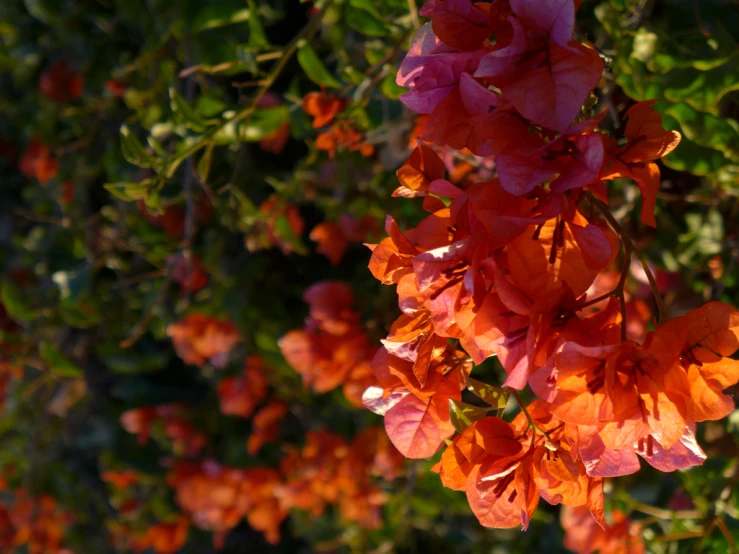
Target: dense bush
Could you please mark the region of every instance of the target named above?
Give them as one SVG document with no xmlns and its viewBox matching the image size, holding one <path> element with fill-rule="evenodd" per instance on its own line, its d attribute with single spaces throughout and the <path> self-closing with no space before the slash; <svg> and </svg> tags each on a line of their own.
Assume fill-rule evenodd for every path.
<svg viewBox="0 0 739 554">
<path fill-rule="evenodd" d="M 739 421 L 732 397 L 739 379 L 739 348 L 737 204 L 739 185 L 739 7 L 734 0 L 428 0 L 319 0 L 302 3 L 292 0 L 7 0 L 0 5 L 0 242 L 0 547 L 9 553 L 199 552 L 698 552 L 735 551 L 739 533 Z"/>
</svg>

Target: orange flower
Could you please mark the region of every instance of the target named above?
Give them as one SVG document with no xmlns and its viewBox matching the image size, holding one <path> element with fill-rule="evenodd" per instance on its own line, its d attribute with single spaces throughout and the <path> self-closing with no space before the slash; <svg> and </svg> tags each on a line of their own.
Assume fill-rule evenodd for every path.
<svg viewBox="0 0 739 554">
<path fill-rule="evenodd" d="M 114 98 L 118 98 L 124 95 L 126 91 L 127 85 L 124 80 L 116 79 L 110 79 L 106 82 L 105 86 L 108 91 Z"/>
<path fill-rule="evenodd" d="M 188 315 L 178 323 L 170 324 L 167 328 L 167 335 L 172 338 L 176 352 L 185 363 L 202 367 L 207 361 L 220 370 L 228 364 L 228 354 L 238 343 L 241 337 L 236 327 L 229 320 L 219 320 L 203 314 L 194 313 Z"/>
<path fill-rule="evenodd" d="M 309 432 L 303 449 L 290 451 L 281 464 L 281 469 L 286 478 L 286 483 L 274 491 L 283 507 L 307 510 L 314 516 L 321 515 L 328 504 L 338 504 L 339 511 L 345 520 L 356 521 L 362 528 L 375 529 L 381 525 L 380 508 L 387 498 L 371 484 L 370 475 L 383 475 L 387 478 L 396 477 L 402 464 L 402 458 L 387 440 L 383 438 L 378 429 L 369 429 L 358 435 L 349 446 L 339 437 L 327 431 Z"/>
<path fill-rule="evenodd" d="M 60 198 L 60 202 L 65 205 L 71 203 L 74 198 L 76 189 L 75 183 L 68 181 L 61 183 L 62 191 Z"/>
<path fill-rule="evenodd" d="M 266 468 L 239 470 L 221 466 L 215 462 L 207 461 L 199 464 L 179 462 L 168 478 L 168 482 L 176 491 L 177 500 L 182 509 L 191 514 L 194 522 L 198 527 L 221 534 L 236 526 L 244 516 L 253 528 L 265 534 L 265 538 L 273 544 L 279 542 L 279 525 L 287 517 L 287 513 L 277 501 L 274 491 L 281 481 L 279 474 L 274 470 Z"/>
<path fill-rule="evenodd" d="M 349 102 L 345 99 L 334 95 L 324 90 L 320 92 L 312 92 L 305 95 L 302 105 L 305 112 L 313 118 L 313 127 L 317 129 L 326 125 L 332 122 L 337 114 L 344 111 Z"/>
<path fill-rule="evenodd" d="M 632 523 L 626 515 L 616 509 L 612 513 L 612 522 L 602 526 L 593 518 L 585 506 L 578 507 L 564 507 L 561 513 L 561 522 L 565 531 L 564 546 L 578 554 L 591 554 L 597 551 L 601 554 L 642 554 L 646 552 L 645 546 L 641 534 L 641 527 L 636 523 Z"/>
<path fill-rule="evenodd" d="M 83 81 L 82 76 L 70 68 L 66 62 L 62 61 L 56 61 L 42 74 L 39 83 L 39 92 L 44 96 L 60 104 L 65 104 L 73 101 L 77 99 L 82 95 Z"/>
<path fill-rule="evenodd" d="M 184 516 L 178 516 L 172 523 L 160 523 L 147 529 L 146 533 L 141 538 L 137 540 L 134 549 L 138 552 L 151 548 L 158 554 L 173 554 L 179 551 L 186 543 L 190 524 L 188 518 Z"/>
<path fill-rule="evenodd" d="M 400 186 L 393 193 L 394 197 L 412 198 L 427 195 L 431 181 L 444 178 L 446 171 L 446 167 L 435 151 L 421 142 L 413 151 L 411 155 L 402 167 L 396 172 Z"/>
<path fill-rule="evenodd" d="M 334 267 L 340 262 L 350 243 L 363 242 L 368 234 L 377 232 L 378 227 L 374 218 L 369 215 L 362 218 L 356 219 L 348 215 L 341 215 L 337 222 L 324 222 L 315 226 L 308 237 L 317 243 L 317 251 L 328 258 Z"/>
<path fill-rule="evenodd" d="M 341 282 L 325 281 L 313 285 L 304 292 L 304 299 L 310 306 L 310 314 L 305 329 L 290 331 L 279 340 L 278 344 L 288 364 L 301 374 L 305 385 L 320 393 L 329 391 L 343 384 L 348 399 L 360 407 L 361 387 L 368 387 L 374 380 L 367 368 L 372 355 L 372 350 L 365 334 L 358 323 L 358 314 L 353 308 L 353 294 L 350 288 Z"/>
<path fill-rule="evenodd" d="M 51 149 L 37 138 L 33 138 L 24 151 L 21 156 L 20 163 L 20 171 L 27 177 L 37 179 L 43 186 L 56 176 L 59 168 L 59 161 L 51 155 Z"/>
<path fill-rule="evenodd" d="M 683 316 L 669 321 L 661 328 L 667 332 L 674 329 L 673 333 L 685 332 L 685 339 L 680 349 L 680 363 L 687 372 L 694 421 L 718 420 L 730 414 L 736 408 L 732 396 L 724 394 L 723 390 L 739 382 L 739 361 L 728 358 L 739 349 L 739 311 L 729 305 L 719 302 L 711 302 Z"/>
<path fill-rule="evenodd" d="M 641 218 L 644 224 L 655 227 L 654 209 L 660 182 L 660 169 L 654 161 L 667 155 L 679 145 L 682 136 L 676 131 L 664 131 L 662 124 L 662 116 L 652 107 L 658 100 L 651 100 L 634 104 L 625 114 L 625 128 L 621 137 L 605 140 L 607 157 L 600 177 L 601 181 L 617 178 L 628 178 L 634 180 L 640 188 L 643 198 L 642 203 Z"/>
<path fill-rule="evenodd" d="M 156 418 L 156 410 L 152 407 L 143 407 L 129 410 L 123 413 L 120 418 L 121 423 L 125 430 L 129 433 L 137 435 L 139 444 L 143 445 L 147 442 L 150 436 L 151 427 Z"/>
<path fill-rule="evenodd" d="M 288 122 L 284 122 L 280 127 L 270 134 L 262 139 L 259 144 L 261 150 L 275 154 L 279 154 L 284 148 L 290 135 L 290 127 Z M 267 108 L 276 107 L 282 104 L 281 98 L 268 90 L 256 104 L 256 108 Z"/>
<path fill-rule="evenodd" d="M 363 157 L 369 157 L 373 155 L 375 150 L 374 146 L 364 141 L 362 134 L 348 123 L 334 125 L 327 131 L 319 134 L 316 139 L 316 147 L 320 150 L 326 151 L 331 159 L 335 157 L 337 150 L 359 151 Z"/>
<path fill-rule="evenodd" d="M 221 412 L 226 415 L 232 415 L 245 418 L 250 416 L 258 405 L 265 399 L 267 392 L 267 382 L 265 375 L 267 368 L 262 359 L 256 356 L 249 356 L 245 361 L 243 374 L 238 377 L 225 378 L 218 383 L 217 390 Z"/>
<path fill-rule="evenodd" d="M 286 404 L 280 401 L 273 400 L 256 413 L 252 421 L 252 432 L 248 439 L 247 446 L 247 452 L 251 455 L 255 455 L 261 448 L 264 444 L 272 442 L 277 438 L 279 431 L 279 423 L 288 414 L 288 408 Z"/>
<path fill-rule="evenodd" d="M 109 470 L 102 473 L 101 476 L 102 480 L 108 483 L 118 490 L 124 490 L 139 483 L 139 477 L 137 473 L 131 470 L 127 470 L 117 471 Z"/>
<path fill-rule="evenodd" d="M 204 269 L 201 262 L 197 257 L 191 256 L 189 260 L 182 254 L 169 256 L 167 263 L 172 280 L 181 286 L 183 293 L 187 291 L 195 293 L 208 285 L 209 280 L 208 275 Z"/>
<path fill-rule="evenodd" d="M 264 217 L 246 236 L 246 247 L 251 252 L 276 246 L 286 254 L 294 251 L 296 242 L 302 237 L 305 224 L 297 208 L 289 203 L 284 202 L 277 196 L 272 196 L 260 205 L 259 210 Z"/>
<path fill-rule="evenodd" d="M 37 497 L 31 497 L 22 489 L 17 489 L 14 493 L 13 503 L 8 510 L 0 509 L 0 546 L 7 546 L 12 552 L 14 547 L 25 547 L 30 554 L 57 554 L 61 551 L 65 530 L 72 520 L 70 516 L 59 508 L 56 502 L 51 496 L 44 494 Z"/>
</svg>

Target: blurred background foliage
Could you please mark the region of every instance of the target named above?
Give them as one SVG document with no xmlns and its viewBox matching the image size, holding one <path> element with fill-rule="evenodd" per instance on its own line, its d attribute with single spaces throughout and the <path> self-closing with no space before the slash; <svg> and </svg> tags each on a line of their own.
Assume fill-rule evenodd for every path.
<svg viewBox="0 0 739 554">
<path fill-rule="evenodd" d="M 6 0 L 0 4 L 0 261 L 2 413 L 0 419 L 1 502 L 21 513 L 20 500 L 33 498 L 25 523 L 33 535 L 44 495 L 57 499 L 43 533 L 64 535 L 37 551 L 18 538 L 19 522 L 0 528 L 0 543 L 11 552 L 128 552 L 134 550 L 193 553 L 213 551 L 213 534 L 186 520 L 183 548 L 134 542 L 159 525 L 177 526 L 183 510 L 167 476 L 178 461 L 213 460 L 229 468 L 277 468 L 286 451 L 304 444 L 307 433 L 328 429 L 349 442 L 362 430 L 382 425 L 380 418 L 349 403 L 339 389 L 316 395 L 283 359 L 277 341 L 289 331 L 303 327 L 308 311 L 302 292 L 318 281 L 340 280 L 350 284 L 368 343 L 377 344 L 396 315 L 395 297 L 367 272 L 368 251 L 360 243 L 380 239 L 386 212 L 408 227 L 423 215 L 420 203 L 391 199 L 397 169 L 408 156 L 418 121 L 402 108 L 394 74 L 420 21 L 415 0 L 329 0 L 301 3 L 294 0 Z M 661 286 L 676 314 L 713 297 L 737 305 L 739 153 L 739 5 L 733 0 L 584 0 L 579 12 L 579 32 L 613 61 L 594 101 L 617 121 L 632 101 L 658 98 L 666 127 L 683 133 L 681 145 L 665 160 L 656 231 L 640 227 L 638 197 L 632 184 L 621 184 L 612 206 L 661 275 Z M 281 541 L 271 545 L 243 519 L 222 539 L 224 552 L 564 552 L 557 508 L 541 507 L 529 532 L 486 530 L 471 515 L 463 494 L 443 489 L 429 462 L 407 461 L 398 479 L 373 481 L 387 496 L 378 528 L 366 531 L 330 506 L 320 516 L 295 508 L 281 526 Z M 715 552 L 739 537 L 738 416 L 699 430 L 709 461 L 689 472 L 662 474 L 650 468 L 609 484 L 609 503 L 642 523 L 650 552 Z M 269 397 L 289 405 L 276 439 L 251 456 L 244 446 L 253 430 L 251 420 L 222 414 L 216 389 L 222 378 L 241 375 L 245 357 L 255 354 L 268 364 Z M 185 364 L 168 336 L 167 327 L 194 313 L 234 322 L 240 339 L 224 361 Z M 173 405 L 185 411 L 189 439 L 205 436 L 202 448 L 189 452 L 158 427 L 145 443 L 122 428 L 121 416 L 132 409 Z M 317 251 L 318 224 L 339 224 L 343 248 L 331 260 Z M 447 159 L 461 179 L 485 178 L 492 168 L 477 159 Z M 136 474 L 134 487 L 115 488 L 103 473 L 131 470 Z M 319 126 L 315 115 L 333 111 L 331 119 Z M 500 374 L 491 360 L 480 371 Z M 635 279 L 630 286 L 636 296 L 644 284 Z M 360 220 L 361 232 L 346 230 Z"/>
</svg>

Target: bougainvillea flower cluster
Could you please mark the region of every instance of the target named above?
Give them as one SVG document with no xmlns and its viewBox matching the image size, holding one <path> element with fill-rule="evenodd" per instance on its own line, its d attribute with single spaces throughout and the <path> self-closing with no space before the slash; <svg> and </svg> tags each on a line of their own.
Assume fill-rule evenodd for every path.
<svg viewBox="0 0 739 554">
<path fill-rule="evenodd" d="M 45 494 L 33 496 L 23 489 L 18 489 L 13 492 L 14 499 L 12 504 L 8 506 L 0 504 L 0 545 L 6 551 L 25 545 L 30 554 L 74 554 L 69 550 L 63 547 L 65 528 L 73 523 L 73 517 L 61 509 L 54 498 Z"/>
<path fill-rule="evenodd" d="M 345 396 L 354 404 L 362 407 L 362 395 L 365 389 L 375 381 L 369 365 L 374 351 L 359 320 L 359 314 L 354 309 L 354 295 L 346 284 L 336 281 L 324 281 L 313 285 L 304 292 L 303 299 L 310 305 L 310 313 L 304 329 L 290 331 L 279 342 L 279 346 L 288 364 L 301 374 L 305 385 L 320 393 L 328 392 L 342 385 Z"/>
<path fill-rule="evenodd" d="M 263 533 L 268 542 L 277 543 L 280 537 L 279 528 L 291 509 L 307 510 L 318 516 L 329 505 L 337 505 L 343 518 L 348 521 L 356 521 L 362 528 L 371 529 L 379 527 L 381 523 L 380 507 L 386 502 L 386 495 L 371 482 L 374 475 L 390 480 L 399 474 L 404 459 L 378 428 L 371 428 L 359 434 L 351 443 L 328 431 L 316 431 L 308 433 L 304 447 L 289 449 L 278 469 L 264 467 L 245 469 L 228 468 L 213 461 L 193 462 L 179 461 L 170 473 L 168 481 L 176 493 L 178 503 L 199 527 L 216 533 L 216 544 L 223 540 L 227 532 L 245 518 L 253 528 Z"/>
<path fill-rule="evenodd" d="M 393 196 L 421 198 L 428 215 L 415 228 L 404 230 L 389 216 L 385 225 L 388 237 L 371 247 L 370 271 L 382 284 L 396 286 L 401 313 L 371 363 L 377 382 L 364 393 L 364 404 L 383 417 L 391 442 L 408 458 L 426 458 L 446 447 L 435 469 L 446 487 L 466 492 L 470 506 L 482 524 L 492 528 L 527 527 L 540 499 L 591 513 L 606 542 L 617 532 L 604 521 L 603 479 L 638 472 L 641 458 L 662 472 L 701 464 L 706 458 L 694 435 L 697 422 L 723 418 L 734 409 L 733 400 L 722 391 L 739 381 L 739 363 L 729 358 L 739 347 L 739 311 L 717 301 L 656 325 L 654 330 L 630 340 L 624 286 L 632 256 L 641 256 L 608 208 L 608 183 L 615 178 L 633 179 L 641 191 L 641 221 L 655 227 L 654 213 L 660 177 L 656 161 L 674 149 L 680 141 L 679 132 L 665 131 L 653 101 L 635 104 L 626 111 L 615 135 L 602 129 L 604 116 L 591 114 L 590 99 L 605 66 L 594 46 L 573 39 L 578 1 L 499 0 L 479 4 L 468 0 L 430 0 L 420 13 L 432 20 L 418 30 L 396 80 L 409 91 L 400 99 L 413 111 L 428 116 L 414 152 L 398 173 L 400 185 Z M 453 182 L 439 152 L 461 149 L 494 162 L 495 175 L 485 180 Z M 476 366 L 495 355 L 507 376 L 501 388 L 474 379 Z M 622 269 L 614 288 L 600 296 L 592 294 L 593 283 L 620 258 Z M 499 417 L 509 397 L 520 405 L 520 413 L 510 422 Z M 487 403 L 487 409 L 460 402 L 465 387 Z M 529 387 L 538 398 L 526 406 L 517 392 Z"/>
</svg>

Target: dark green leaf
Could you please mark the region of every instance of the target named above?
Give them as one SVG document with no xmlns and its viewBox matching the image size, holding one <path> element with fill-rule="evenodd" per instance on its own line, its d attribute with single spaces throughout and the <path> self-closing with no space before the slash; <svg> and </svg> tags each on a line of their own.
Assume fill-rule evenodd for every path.
<svg viewBox="0 0 739 554">
<path fill-rule="evenodd" d="M 121 126 L 120 132 L 121 146 L 123 154 L 126 160 L 133 164 L 143 168 L 151 168 L 155 160 L 147 152 L 143 145 L 129 128 L 125 124 Z"/>
<path fill-rule="evenodd" d="M 17 321 L 24 322 L 30 321 L 37 318 L 38 314 L 28 305 L 19 289 L 11 281 L 4 281 L 0 288 L 0 296 L 3 305 L 11 318 Z"/>
<path fill-rule="evenodd" d="M 84 375 L 82 369 L 75 364 L 60 352 L 55 346 L 47 342 L 43 342 L 39 348 L 39 354 L 52 372 L 63 377 L 80 377 Z"/>
</svg>

